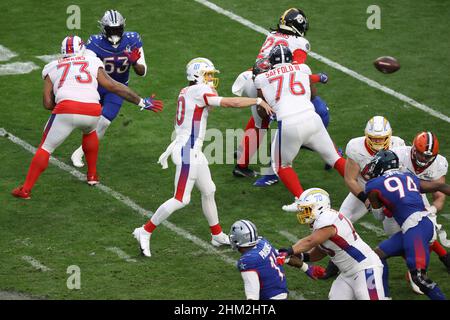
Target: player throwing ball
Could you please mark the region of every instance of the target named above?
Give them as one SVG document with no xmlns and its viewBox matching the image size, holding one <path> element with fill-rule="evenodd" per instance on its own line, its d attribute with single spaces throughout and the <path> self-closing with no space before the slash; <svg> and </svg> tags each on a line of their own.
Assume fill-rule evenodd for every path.
<svg viewBox="0 0 450 320">
<path fill-rule="evenodd" d="M 99 102 L 100 98 L 97 88 L 98 84 L 144 109 L 152 110 L 157 112 L 162 110 L 162 102 L 151 98 L 143 99 L 126 86 L 114 80 L 105 72 L 103 62 L 96 57 L 89 55 L 85 56 L 85 45 L 79 36 L 68 36 L 62 42 L 61 51 L 63 58 L 49 63 L 44 68 L 41 75 L 44 80 L 43 100 L 45 108 L 53 111 L 45 127 L 42 140 L 33 158 L 24 184 L 11 192 L 13 196 L 25 199 L 31 199 L 31 190 L 42 172 L 47 168 L 51 153 L 69 136 L 74 129 L 79 129 L 83 132 L 82 147 L 85 154 L 88 166 L 87 173 L 87 183 L 91 186 L 99 183 L 96 167 L 99 143 L 96 130 L 98 121 L 102 111 Z"/>
<path fill-rule="evenodd" d="M 214 76 L 218 71 L 210 60 L 200 57 L 192 60 L 186 66 L 187 79 L 190 84 L 181 90 L 178 99 L 178 105 L 175 122 L 176 138 L 159 158 L 159 162 L 166 168 L 168 156 L 171 156 L 176 168 L 174 196 L 162 204 L 147 223 L 143 226 L 135 229 L 133 234 L 139 243 L 143 255 L 150 257 L 150 238 L 156 227 L 165 220 L 175 211 L 180 209 L 189 204 L 192 190 L 195 184 L 201 193 L 203 212 L 208 222 L 212 237 L 211 243 L 215 246 L 226 245 L 230 243 L 227 235 L 223 233 L 220 225 L 214 196 L 216 188 L 211 176 L 207 160 L 202 151 L 202 147 L 206 131 L 208 112 L 208 107 L 246 107 L 256 104 L 265 109 L 269 115 L 273 112 L 269 105 L 260 98 L 235 97 L 231 98 L 218 96 L 216 89 L 219 79 Z"/>
</svg>

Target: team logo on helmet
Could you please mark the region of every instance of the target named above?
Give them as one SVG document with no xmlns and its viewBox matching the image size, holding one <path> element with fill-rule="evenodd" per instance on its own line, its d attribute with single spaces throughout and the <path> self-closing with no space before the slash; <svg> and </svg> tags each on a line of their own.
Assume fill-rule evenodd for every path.
<svg viewBox="0 0 450 320">
<path fill-rule="evenodd" d="M 385 150 L 389 149 L 391 141 L 392 131 L 389 121 L 385 117 L 381 116 L 375 116 L 367 122 L 365 130 L 365 135 L 366 137 L 365 141 L 366 145 L 373 155 L 380 150 Z"/>
<path fill-rule="evenodd" d="M 236 250 L 243 247 L 250 247 L 255 245 L 259 239 L 257 230 L 255 225 L 251 221 L 247 220 L 239 220 L 232 224 L 229 235 L 230 243 L 233 249 Z"/>
<path fill-rule="evenodd" d="M 439 143 L 437 138 L 435 134 L 429 131 L 427 132 L 422 132 L 418 133 L 414 139 L 413 144 L 411 151 L 411 156 L 415 165 L 421 168 L 425 168 L 432 164 L 436 158 L 438 154 L 439 150 Z"/>
<path fill-rule="evenodd" d="M 304 191 L 301 195 L 299 199 L 298 206 L 297 218 L 300 224 L 309 224 L 313 223 L 322 212 L 326 210 L 331 208 L 331 204 L 329 194 L 325 190 L 318 188 L 311 188 Z"/>
<path fill-rule="evenodd" d="M 389 150 L 379 150 L 375 155 L 371 161 L 365 166 L 361 172 L 361 174 L 365 180 L 369 180 L 377 177 L 382 175 L 386 171 L 399 168 L 399 159 L 397 155 L 393 151 Z"/>
<path fill-rule="evenodd" d="M 303 37 L 305 36 L 308 29 L 309 29 L 309 25 L 308 20 L 305 14 L 302 10 L 295 8 L 290 8 L 284 12 L 281 16 L 279 20 L 278 27 L 278 31 L 284 33 L 291 33 L 291 34 Z"/>
<path fill-rule="evenodd" d="M 218 88 L 219 80 L 215 75 L 216 73 L 220 73 L 220 71 L 215 69 L 214 65 L 210 60 L 206 58 L 199 57 L 193 59 L 187 64 L 186 68 L 187 80 L 197 83 L 204 83 L 209 85 L 214 88 Z"/>
<path fill-rule="evenodd" d="M 125 22 L 126 19 L 116 10 L 107 10 L 104 14 L 102 18 L 99 22 L 101 31 L 103 35 L 110 43 L 114 45 L 118 44 L 121 40 L 124 32 Z"/>
</svg>

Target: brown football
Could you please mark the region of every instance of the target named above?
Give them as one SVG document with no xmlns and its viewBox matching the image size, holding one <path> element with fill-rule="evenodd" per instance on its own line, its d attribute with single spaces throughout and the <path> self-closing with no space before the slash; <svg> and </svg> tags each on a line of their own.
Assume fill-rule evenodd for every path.
<svg viewBox="0 0 450 320">
<path fill-rule="evenodd" d="M 400 69 L 400 65 L 398 61 L 394 58 L 389 56 L 378 57 L 374 62 L 374 65 L 376 69 L 383 73 L 388 74 L 395 72 Z"/>
</svg>

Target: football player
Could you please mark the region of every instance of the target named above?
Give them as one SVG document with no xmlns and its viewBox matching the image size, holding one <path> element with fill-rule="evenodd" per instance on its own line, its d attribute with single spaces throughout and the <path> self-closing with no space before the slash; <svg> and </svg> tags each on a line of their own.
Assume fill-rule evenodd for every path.
<svg viewBox="0 0 450 320">
<path fill-rule="evenodd" d="M 139 33 L 129 31 L 125 33 L 125 18 L 116 10 L 107 10 L 99 22 L 101 31 L 101 34 L 91 35 L 86 45 L 87 52 L 96 56 L 103 61 L 106 71 L 111 78 L 125 85 L 128 85 L 130 68 L 132 68 L 136 74 L 142 77 L 146 75 L 147 67 L 145 60 L 142 41 Z M 107 129 L 113 120 L 117 117 L 123 102 L 123 98 L 99 85 L 100 102 L 102 106 L 102 114 L 98 122 L 97 131 L 99 139 L 102 139 Z M 79 167 L 85 166 L 82 159 L 84 154 L 81 146 L 73 152 L 71 159 L 74 166 Z"/>
<path fill-rule="evenodd" d="M 448 169 L 448 163 L 445 157 L 439 154 L 439 142 L 435 133 L 429 132 L 419 132 L 415 137 L 412 146 L 397 147 L 392 149 L 399 157 L 400 169 L 410 172 L 417 176 L 421 180 L 441 182 L 445 183 L 445 179 Z M 426 208 L 430 213 L 430 218 L 432 218 L 437 226 L 437 218 L 436 213 L 442 210 L 445 201 L 446 195 L 440 192 L 435 192 L 432 194 L 433 200 L 431 206 L 425 194 L 422 195 Z M 440 243 L 436 240 L 429 248 L 437 253 L 441 261 L 446 267 L 450 274 L 450 254 L 444 249 Z"/>
<path fill-rule="evenodd" d="M 175 211 L 180 209 L 189 204 L 192 190 L 195 184 L 201 193 L 202 208 L 209 225 L 212 237 L 211 242 L 214 246 L 229 245 L 228 236 L 223 232 L 219 222 L 217 209 L 214 196 L 216 188 L 211 176 L 206 157 L 202 152 L 202 147 L 207 125 L 208 111 L 209 107 L 244 107 L 256 104 L 262 106 L 270 115 L 273 111 L 266 102 L 259 98 L 236 97 L 232 98 L 218 96 L 216 90 L 219 79 L 215 75 L 218 71 L 210 60 L 200 57 L 191 60 L 186 67 L 187 78 L 189 85 L 181 90 L 179 95 L 175 123 L 176 138 L 158 160 L 166 169 L 168 156 L 171 156 L 176 166 L 175 185 L 175 191 L 174 196 L 161 205 L 145 225 L 134 230 L 133 235 L 139 243 L 142 254 L 150 258 L 150 238 L 156 227 L 165 220 Z"/>
<path fill-rule="evenodd" d="M 365 191 L 372 206 L 372 213 L 376 219 L 382 220 L 386 217 L 393 217 L 400 227 L 400 231 L 394 234 L 388 239 L 380 243 L 375 250 L 382 260 L 384 267 L 383 278 L 386 295 L 390 296 L 387 283 L 388 277 L 388 267 L 386 259 L 393 256 L 405 256 L 407 265 L 413 282 L 432 300 L 444 300 L 445 296 L 437 284 L 426 276 L 429 262 L 429 245 L 436 237 L 435 225 L 425 207 L 421 193 L 440 191 L 450 196 L 450 186 L 442 182 L 421 180 L 414 174 L 407 172 L 400 172 L 399 167 L 399 158 L 392 150 L 380 150 L 373 159 L 363 170 L 363 174 L 368 181 L 365 187 Z"/>
<path fill-rule="evenodd" d="M 303 254 L 303 261 L 318 261 L 328 255 L 340 270 L 339 276 L 334 280 L 329 293 L 329 300 L 385 300 L 382 276 L 383 266 L 378 256 L 361 238 L 354 228 L 350 220 L 340 213 L 331 208 L 329 195 L 325 190 L 318 188 L 312 188 L 304 191 L 299 199 L 297 217 L 301 224 L 308 224 L 312 229 L 311 235 L 301 239 L 291 247 L 279 249 L 279 261 L 283 261 L 284 257 Z"/>
<path fill-rule="evenodd" d="M 299 64 L 304 63 L 310 50 L 309 42 L 304 37 L 309 27 L 308 21 L 305 14 L 301 9 L 291 8 L 284 12 L 280 18 L 276 29 L 268 34 L 263 44 L 257 57 L 257 61 L 268 57 L 270 50 L 275 46 L 281 44 L 289 47 L 293 53 L 293 64 Z M 259 147 L 260 142 L 265 134 L 265 131 L 269 128 L 270 122 L 268 119 L 264 119 L 258 114 L 256 106 L 252 106 L 252 114 L 245 129 L 245 135 L 239 148 L 237 156 L 238 160 L 237 164 L 233 170 L 233 174 L 238 177 L 255 177 L 256 173 L 248 167 L 250 160 Z M 232 88 L 232 92 L 236 95 L 240 96 L 255 97 L 257 93 L 252 80 L 252 71 L 248 70 L 240 74 L 235 81 Z M 316 111 L 321 117 L 326 128 L 329 122 L 329 117 L 328 108 L 325 102 L 318 96 L 314 94 L 311 98 Z M 278 182 L 278 177 L 270 167 L 259 180 L 254 183 L 255 186 L 269 186 Z M 310 76 L 313 83 L 318 82 L 326 83 L 329 77 L 323 73 Z"/>
<path fill-rule="evenodd" d="M 162 102 L 151 98 L 143 99 L 126 86 L 112 79 L 106 72 L 102 61 L 96 57 L 89 55 L 85 55 L 85 45 L 79 36 L 68 36 L 62 41 L 61 52 L 63 58 L 51 62 L 44 67 L 41 75 L 44 80 L 43 101 L 45 109 L 53 111 L 45 127 L 42 140 L 31 162 L 25 183 L 12 191 L 13 196 L 25 199 L 31 199 L 31 190 L 42 172 L 47 168 L 51 153 L 69 136 L 74 129 L 79 129 L 83 132 L 82 145 L 88 165 L 87 174 L 87 182 L 90 186 L 99 183 L 96 166 L 98 151 L 98 139 L 96 131 L 98 120 L 101 114 L 100 98 L 97 89 L 98 84 L 110 91 L 139 106 L 143 109 L 151 110 L 157 112 L 162 110 Z"/>
<path fill-rule="evenodd" d="M 303 145 L 319 153 L 325 162 L 336 169 L 340 175 L 344 177 L 345 159 L 338 154 L 330 137 L 320 118 L 315 111 L 310 99 L 311 94 L 310 81 L 311 69 L 305 64 L 292 64 L 292 52 L 287 46 L 277 45 L 270 51 L 269 60 L 273 69 L 265 73 L 258 75 L 255 79 L 255 85 L 258 91 L 258 96 L 262 97 L 274 108 L 278 123 L 278 128 L 272 144 L 271 156 L 273 169 L 295 198 L 294 204 L 283 206 L 284 211 L 297 211 L 297 202 L 303 190 L 299 179 L 291 164 Z"/>
</svg>

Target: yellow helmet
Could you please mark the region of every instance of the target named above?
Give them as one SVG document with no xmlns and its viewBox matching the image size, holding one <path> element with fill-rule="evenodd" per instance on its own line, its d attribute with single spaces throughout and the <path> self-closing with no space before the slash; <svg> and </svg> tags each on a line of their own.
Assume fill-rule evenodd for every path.
<svg viewBox="0 0 450 320">
<path fill-rule="evenodd" d="M 304 191 L 301 195 L 298 201 L 298 207 L 297 218 L 300 224 L 310 224 L 325 210 L 330 208 L 331 206 L 329 194 L 325 190 L 318 188 L 311 188 Z"/>
<path fill-rule="evenodd" d="M 365 130 L 365 140 L 367 145 L 373 153 L 375 153 L 383 149 L 388 151 L 391 142 L 392 130 L 389 121 L 385 117 L 381 116 L 373 116 L 367 123 Z"/>
</svg>

